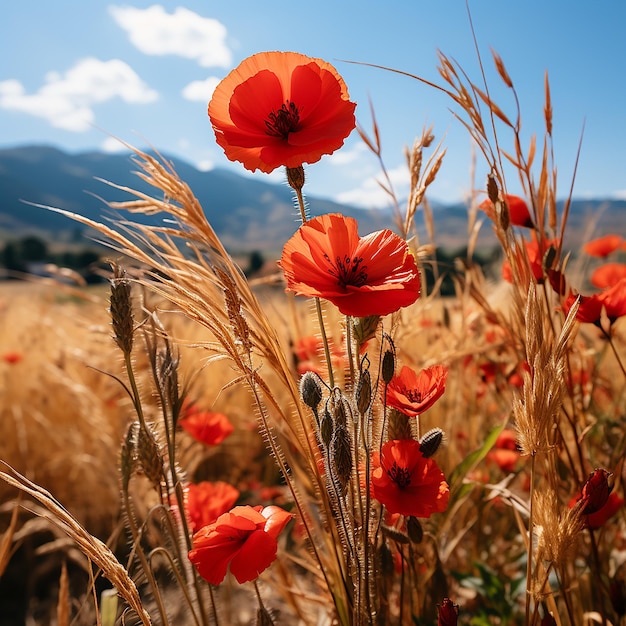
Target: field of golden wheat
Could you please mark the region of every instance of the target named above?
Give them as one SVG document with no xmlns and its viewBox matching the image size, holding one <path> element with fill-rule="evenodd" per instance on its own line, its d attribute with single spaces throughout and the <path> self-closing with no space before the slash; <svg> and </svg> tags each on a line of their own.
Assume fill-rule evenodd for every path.
<svg viewBox="0 0 626 626">
<path fill-rule="evenodd" d="M 136 166 L 155 192 L 111 207 L 142 214 L 163 214 L 163 223 L 93 222 L 79 215 L 66 216 L 96 229 L 110 243 L 111 255 L 103 263 L 108 285 L 88 288 L 40 281 L 0 284 L 0 624 L 255 624 L 350 625 L 620 624 L 626 612 L 626 546 L 622 463 L 626 447 L 625 242 L 620 233 L 587 242 L 580 250 L 565 249 L 569 203 L 557 211 L 550 91 L 546 80 L 545 135 L 522 148 L 520 111 L 505 112 L 450 59 L 440 55 L 441 88 L 449 97 L 492 172 L 468 204 L 468 253 L 451 268 L 435 268 L 433 285 L 423 278 L 433 261 L 436 240 L 419 241 L 413 220 L 419 212 L 432 235 L 435 219 L 425 198 L 445 155 L 427 128 L 406 153 L 412 191 L 406 201 L 396 198 L 381 158 L 381 180 L 395 209 L 395 221 L 377 233 L 359 233 L 357 221 L 337 213 L 312 217 L 307 213 L 305 167 L 339 148 L 356 123 L 344 81 L 329 63 L 294 53 L 254 54 L 219 85 L 208 109 L 218 143 L 233 160 L 266 172 L 283 166 L 302 224 L 285 244 L 274 274 L 247 278 L 221 244 L 193 194 L 168 163 L 136 150 Z M 501 279 L 487 279 L 473 257 L 479 221 L 494 231 L 502 251 Z M 374 120 L 371 130 L 357 129 L 368 148 L 380 157 L 380 137 Z M 451 270 L 455 296 L 441 297 L 437 277 Z M 279 90 L 278 104 L 268 113 L 253 95 Z M 500 57 L 492 55 L 498 79 L 514 93 L 514 86 Z M 524 189 L 524 197 L 506 193 L 510 166 Z M 279 88 L 288 78 L 293 93 L 287 100 Z"/>
</svg>

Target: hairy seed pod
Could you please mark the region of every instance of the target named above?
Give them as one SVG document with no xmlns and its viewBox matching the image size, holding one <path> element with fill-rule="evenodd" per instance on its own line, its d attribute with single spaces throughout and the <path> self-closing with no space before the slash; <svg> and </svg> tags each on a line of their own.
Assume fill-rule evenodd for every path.
<svg viewBox="0 0 626 626">
<path fill-rule="evenodd" d="M 300 391 L 301 397 L 305 404 L 310 407 L 317 418 L 317 413 L 318 407 L 322 399 L 322 387 L 319 381 L 319 377 L 315 372 L 307 371 L 302 377 L 300 383 Z"/>
<path fill-rule="evenodd" d="M 423 530 L 421 524 L 417 518 L 413 516 L 410 516 L 407 521 L 407 532 L 409 539 L 412 543 L 417 545 L 421 543 L 423 539 Z"/>
<path fill-rule="evenodd" d="M 409 544 L 409 537 L 404 533 L 392 527 L 382 525 L 381 529 L 384 535 L 397 543 L 404 544 Z"/>
<path fill-rule="evenodd" d="M 365 415 L 370 407 L 372 400 L 372 391 L 371 376 L 368 368 L 362 372 L 357 384 L 356 393 L 356 404 L 360 415 Z"/>
<path fill-rule="evenodd" d="M 331 460 L 331 467 L 342 497 L 346 495 L 347 487 L 351 477 L 352 467 L 352 457 L 350 437 L 347 428 L 336 424 L 334 435 L 332 440 L 330 462 Z"/>
<path fill-rule="evenodd" d="M 320 437 L 322 442 L 327 449 L 330 445 L 334 429 L 333 426 L 333 421 L 331 416 L 328 410 L 326 409 L 323 414 L 320 425 Z"/>
<path fill-rule="evenodd" d="M 390 350 L 386 350 L 384 353 L 382 363 L 381 372 L 383 380 L 387 385 L 393 378 L 395 371 L 395 357 L 394 352 Z"/>
<path fill-rule="evenodd" d="M 438 428 L 433 428 L 423 435 L 419 441 L 420 445 L 420 450 L 423 457 L 428 458 L 432 457 L 439 449 L 444 439 L 445 435 L 442 429 Z"/>
<path fill-rule="evenodd" d="M 335 388 L 330 398 L 327 406 L 337 427 L 346 427 L 348 423 L 348 417 L 352 417 L 352 413 L 349 402 L 343 393 L 339 388 Z"/>
<path fill-rule="evenodd" d="M 274 626 L 275 624 L 270 613 L 264 606 L 260 606 L 257 612 L 257 620 L 256 622 L 257 626 Z"/>
</svg>

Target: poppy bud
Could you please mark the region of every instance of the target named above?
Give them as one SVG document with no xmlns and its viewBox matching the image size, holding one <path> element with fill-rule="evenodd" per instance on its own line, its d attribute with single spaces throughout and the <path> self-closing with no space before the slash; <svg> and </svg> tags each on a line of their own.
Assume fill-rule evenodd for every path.
<svg viewBox="0 0 626 626">
<path fill-rule="evenodd" d="M 333 473 L 338 485 L 340 494 L 345 497 L 347 491 L 347 487 L 351 477 L 352 469 L 352 454 L 350 437 L 346 427 L 337 425 L 332 441 L 331 454 L 330 460 Z"/>
<path fill-rule="evenodd" d="M 457 626 L 459 607 L 455 604 L 449 598 L 444 598 L 441 605 L 437 605 L 438 613 L 438 626 Z"/>
<path fill-rule="evenodd" d="M 371 405 L 372 395 L 371 376 L 368 369 L 367 369 L 362 372 L 357 385 L 356 396 L 357 409 L 361 415 L 365 415 Z"/>
<path fill-rule="evenodd" d="M 286 172 L 288 184 L 295 190 L 298 191 L 302 189 L 304 185 L 305 181 L 305 174 L 303 166 L 301 165 L 292 168 L 288 167 L 286 168 Z"/>
<path fill-rule="evenodd" d="M 420 440 L 420 449 L 423 457 L 428 458 L 432 457 L 440 447 L 445 436 L 443 430 L 439 428 L 433 428 L 426 433 Z"/>
<path fill-rule="evenodd" d="M 333 430 L 333 423 L 332 418 L 328 410 L 325 410 L 321 420 L 320 427 L 320 432 L 321 440 L 327 449 L 330 444 L 332 438 Z"/>
<path fill-rule="evenodd" d="M 394 352 L 390 350 L 386 350 L 383 356 L 382 367 L 381 369 L 382 373 L 382 378 L 387 385 L 392 379 L 394 375 L 395 369 L 395 357 Z"/>
<path fill-rule="evenodd" d="M 608 483 L 613 474 L 603 469 L 596 469 L 587 479 L 582 489 L 581 499 L 582 503 L 581 515 L 586 515 L 595 513 L 607 503 L 612 487 L 613 486 Z"/>
<path fill-rule="evenodd" d="M 319 380 L 319 376 L 313 372 L 309 371 L 302 376 L 300 383 L 300 392 L 302 399 L 306 405 L 310 407 L 317 418 L 317 409 L 322 399 L 322 389 Z"/>
<path fill-rule="evenodd" d="M 420 544 L 423 538 L 423 529 L 417 517 L 410 516 L 407 521 L 407 533 L 411 542 L 414 544 Z"/>
</svg>

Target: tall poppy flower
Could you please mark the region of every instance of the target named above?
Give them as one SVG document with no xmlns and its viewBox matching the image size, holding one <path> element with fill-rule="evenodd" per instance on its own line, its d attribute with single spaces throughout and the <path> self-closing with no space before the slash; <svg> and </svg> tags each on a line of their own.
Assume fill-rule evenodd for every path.
<svg viewBox="0 0 626 626">
<path fill-rule="evenodd" d="M 626 276 L 610 287 L 598 293 L 588 296 L 580 295 L 580 302 L 576 317 L 580 322 L 587 323 L 592 323 L 599 326 L 601 324 L 602 310 L 604 310 L 611 325 L 621 317 L 626 316 Z M 578 296 L 575 292 L 570 292 L 563 305 L 564 312 L 568 312 Z"/>
<path fill-rule="evenodd" d="M 375 232 L 359 238 L 357 220 L 338 214 L 327 214 L 312 219 L 304 223 L 285 244 L 279 264 L 283 270 L 287 285 L 287 290 L 303 296 L 324 298 L 337 306 L 341 313 L 356 317 L 376 315 L 386 315 L 415 302 L 420 294 L 420 277 L 415 260 L 408 248 L 407 242 L 388 229 Z"/>
<path fill-rule="evenodd" d="M 215 132 L 217 142 L 231 161 L 239 161 L 250 171 L 260 170 L 268 173 L 280 166 L 293 168 L 320 160 L 323 155 L 330 154 L 342 146 L 345 139 L 355 127 L 355 103 L 350 102 L 346 84 L 333 66 L 323 60 L 309 57 L 298 53 L 273 51 L 258 53 L 246 59 L 219 83 L 208 106 L 208 114 Z"/>
<path fill-rule="evenodd" d="M 591 256 L 604 258 L 608 256 L 622 245 L 624 239 L 620 236 L 615 234 L 607 234 L 607 235 L 597 238 L 586 243 L 583 247 L 584 251 Z"/>
<path fill-rule="evenodd" d="M 534 224 L 527 205 L 524 199 L 518 196 L 510 194 L 505 194 L 504 199 L 509 212 L 509 217 L 511 224 L 529 228 L 534 228 Z M 485 199 L 478 207 L 483 210 L 494 222 L 496 217 L 495 212 L 495 208 L 490 199 Z"/>
<path fill-rule="evenodd" d="M 237 506 L 229 512 L 223 514 L 213 523 L 204 527 L 193 536 L 193 547 L 188 556 L 202 577 L 213 585 L 219 585 L 223 580 L 229 567 L 230 571 L 239 583 L 255 580 L 277 557 L 277 538 L 293 515 L 276 506 L 263 507 Z"/>
<path fill-rule="evenodd" d="M 234 427 L 226 415 L 221 413 L 201 410 L 196 404 L 187 404 L 183 411 L 183 415 L 178 422 L 180 426 L 197 440 L 207 445 L 215 445 L 219 444 L 234 431 Z"/>
<path fill-rule="evenodd" d="M 221 481 L 212 482 L 204 481 L 196 484 L 189 484 L 187 488 L 186 507 L 192 532 L 196 532 L 201 528 L 212 523 L 221 515 L 231 509 L 239 497 L 240 493 L 238 489 L 228 483 Z"/>
<path fill-rule="evenodd" d="M 393 408 L 409 416 L 414 417 L 422 413 L 432 406 L 444 393 L 449 369 L 442 365 L 434 365 L 417 372 L 407 366 L 403 366 L 399 373 L 392 378 L 386 389 L 386 405 Z"/>
<path fill-rule="evenodd" d="M 626 264 L 620 263 L 605 263 L 594 270 L 590 278 L 590 282 L 596 287 L 600 289 L 608 288 L 620 281 L 622 278 L 626 278 Z"/>
<path fill-rule="evenodd" d="M 380 458 L 373 458 L 375 468 L 372 473 L 371 483 L 374 497 L 386 507 L 389 512 L 409 516 L 428 518 L 434 513 L 445 511 L 449 500 L 449 487 L 441 470 L 432 458 L 424 458 L 420 449 L 420 443 L 412 439 L 390 440 L 382 446 Z"/>
</svg>

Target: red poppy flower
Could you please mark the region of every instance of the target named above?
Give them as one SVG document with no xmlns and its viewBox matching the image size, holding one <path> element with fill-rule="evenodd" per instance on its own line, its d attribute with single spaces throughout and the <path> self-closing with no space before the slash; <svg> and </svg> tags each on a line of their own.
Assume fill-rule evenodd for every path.
<svg viewBox="0 0 626 626">
<path fill-rule="evenodd" d="M 386 405 L 392 407 L 409 416 L 414 417 L 422 413 L 432 406 L 444 393 L 449 369 L 441 365 L 436 365 L 423 369 L 418 373 L 404 365 L 399 373 L 395 375 L 388 384 L 386 392 Z"/>
<path fill-rule="evenodd" d="M 15 364 L 21 361 L 23 357 L 22 353 L 16 352 L 7 352 L 2 355 L 2 360 L 9 364 Z"/>
<path fill-rule="evenodd" d="M 179 421 L 180 426 L 197 440 L 207 445 L 215 445 L 219 444 L 229 435 L 234 431 L 234 427 L 225 415 L 217 412 L 203 411 L 194 404 L 188 404 L 183 412 L 183 416 Z"/>
<path fill-rule="evenodd" d="M 623 278 L 626 278 L 626 264 L 618 263 L 607 263 L 595 269 L 590 278 L 591 283 L 596 287 L 600 289 L 608 288 L 618 282 Z"/>
<path fill-rule="evenodd" d="M 624 504 L 624 500 L 616 492 L 612 492 L 609 496 L 604 506 L 594 513 L 587 515 L 586 521 L 589 528 L 596 529 L 601 527 L 614 515 L 621 509 Z"/>
<path fill-rule="evenodd" d="M 258 53 L 246 59 L 219 83 L 208 106 L 208 113 L 216 135 L 216 140 L 230 160 L 239 161 L 250 171 L 260 170 L 269 173 L 279 166 L 298 167 L 305 163 L 312 163 L 340 148 L 356 124 L 354 113 L 356 105 L 350 101 L 346 84 L 333 66 L 324 61 L 296 53 L 275 51 Z"/>
<path fill-rule="evenodd" d="M 196 532 L 201 528 L 212 523 L 221 515 L 231 509 L 239 497 L 240 493 L 234 486 L 222 481 L 212 482 L 204 481 L 197 484 L 188 484 L 187 491 L 186 506 L 192 532 Z"/>
<path fill-rule="evenodd" d="M 432 458 L 424 458 L 421 452 L 419 442 L 410 439 L 388 441 L 382 447 L 380 458 L 373 457 L 374 467 L 371 480 L 374 497 L 392 513 L 423 518 L 428 518 L 434 513 L 445 511 L 449 500 L 449 487 L 442 472 Z"/>
<path fill-rule="evenodd" d="M 255 580 L 275 559 L 277 554 L 277 537 L 293 516 L 277 506 L 262 507 L 238 506 L 231 511 L 223 514 L 213 523 L 204 527 L 193 536 L 193 548 L 189 553 L 189 558 L 203 578 L 213 585 L 219 585 L 223 580 L 229 567 L 230 571 L 239 583 Z"/>
<path fill-rule="evenodd" d="M 524 245 L 528 264 L 532 275 L 538 284 L 544 283 L 544 276 L 543 259 L 546 252 L 551 246 L 555 248 L 558 247 L 558 239 L 546 240 L 541 242 L 534 238 L 529 241 L 524 241 Z M 564 278 L 558 270 L 547 268 L 547 275 L 554 290 L 558 293 L 564 293 Z M 502 278 L 508 282 L 513 282 L 513 273 L 507 258 L 502 265 Z M 518 263 L 525 263 L 522 252 L 518 251 Z"/>
<path fill-rule="evenodd" d="M 583 323 L 593 323 L 600 326 L 603 307 L 611 325 L 618 319 L 626 315 L 626 277 L 621 279 L 611 287 L 599 293 L 589 296 L 580 296 L 580 303 L 576 318 Z M 577 298 L 577 294 L 570 292 L 563 305 L 563 310 L 567 313 Z"/>
<path fill-rule="evenodd" d="M 303 296 L 324 298 L 337 306 L 341 313 L 356 317 L 375 315 L 386 315 L 415 302 L 420 294 L 420 277 L 415 260 L 408 248 L 407 242 L 389 230 L 378 231 L 361 238 L 358 234 L 358 227 L 356 219 L 337 214 L 327 214 L 312 219 L 303 224 L 285 244 L 280 262 L 287 284 L 287 290 Z"/>
<path fill-rule="evenodd" d="M 529 228 L 534 228 L 534 224 L 527 205 L 523 198 L 509 194 L 505 194 L 504 199 L 509 211 L 509 217 L 511 224 Z M 479 208 L 484 210 L 493 222 L 496 218 L 494 205 L 488 198 L 479 205 Z"/>
<path fill-rule="evenodd" d="M 621 236 L 614 234 L 609 234 L 590 241 L 583 246 L 583 250 L 589 255 L 602 258 L 606 257 L 619 248 L 622 244 L 623 240 Z"/>
</svg>

